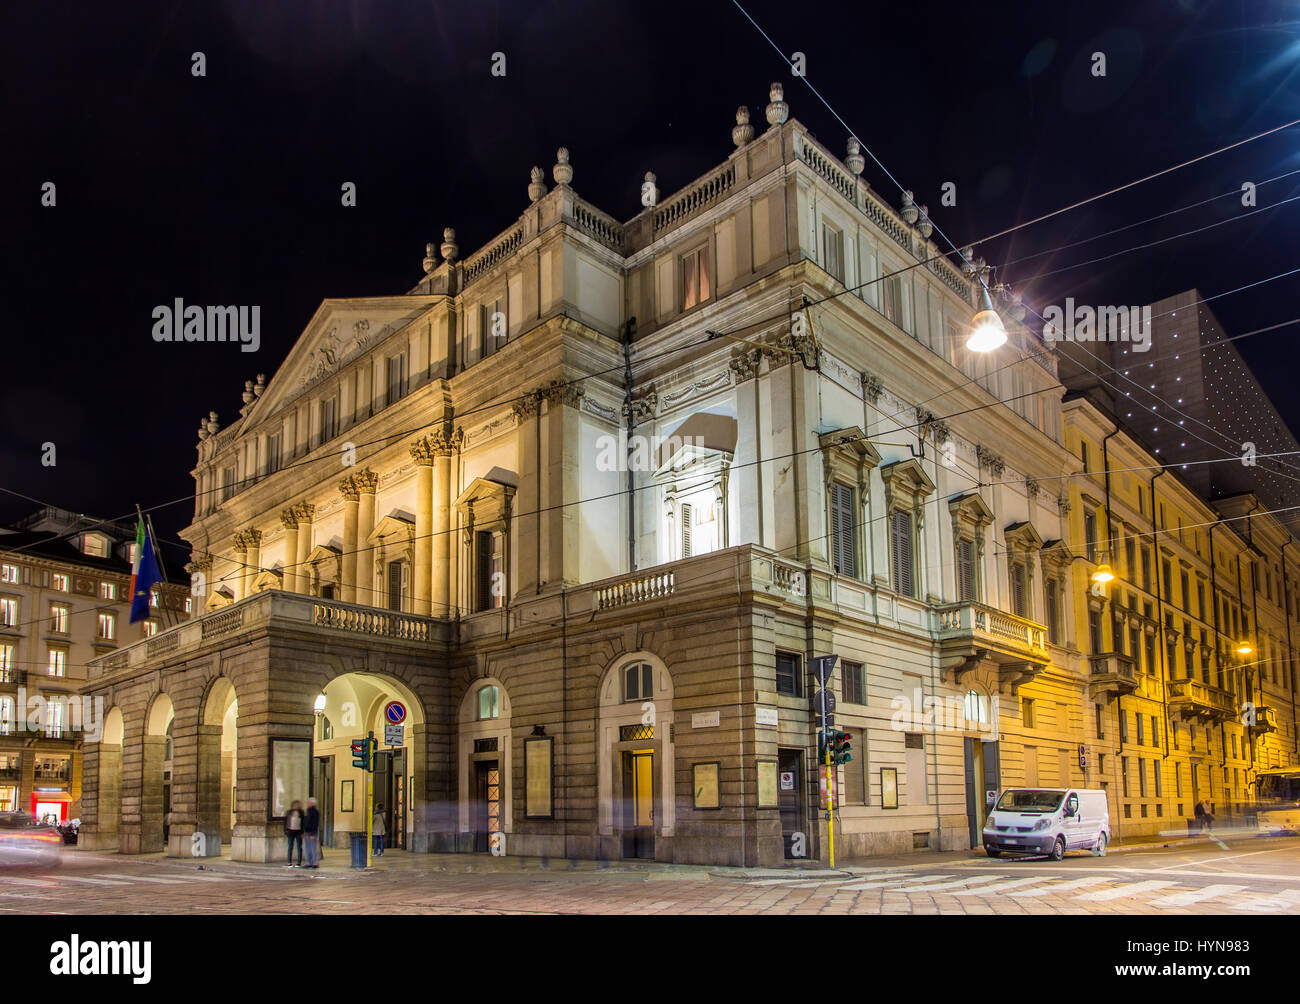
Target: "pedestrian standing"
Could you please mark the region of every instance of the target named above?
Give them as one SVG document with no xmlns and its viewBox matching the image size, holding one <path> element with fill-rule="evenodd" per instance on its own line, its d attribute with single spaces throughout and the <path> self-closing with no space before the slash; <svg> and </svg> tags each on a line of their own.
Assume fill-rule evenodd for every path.
<svg viewBox="0 0 1300 1004">
<path fill-rule="evenodd" d="M 318 869 L 320 859 L 319 834 L 320 814 L 314 798 L 307 798 L 307 808 L 304 814 L 302 823 L 303 837 L 307 857 L 306 868 Z"/>
<path fill-rule="evenodd" d="M 303 858 L 303 814 L 300 801 L 294 800 L 285 818 L 284 828 L 288 843 L 288 866 L 297 868 L 302 866 Z M 297 864 L 294 864 L 293 859 L 295 843 L 297 847 L 298 857 Z"/>
<path fill-rule="evenodd" d="M 377 856 L 384 856 L 384 839 L 386 831 L 383 803 L 376 804 L 372 825 L 373 853 Z"/>
</svg>

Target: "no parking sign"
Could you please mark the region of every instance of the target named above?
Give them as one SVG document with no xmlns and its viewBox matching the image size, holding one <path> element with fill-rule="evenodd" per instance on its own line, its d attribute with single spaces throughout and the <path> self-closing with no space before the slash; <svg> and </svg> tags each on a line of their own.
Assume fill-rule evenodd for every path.
<svg viewBox="0 0 1300 1004">
<path fill-rule="evenodd" d="M 404 705 L 398 701 L 392 701 L 386 705 L 384 713 L 387 723 L 394 725 L 399 725 L 403 724 L 407 715 L 407 711 Z"/>
</svg>

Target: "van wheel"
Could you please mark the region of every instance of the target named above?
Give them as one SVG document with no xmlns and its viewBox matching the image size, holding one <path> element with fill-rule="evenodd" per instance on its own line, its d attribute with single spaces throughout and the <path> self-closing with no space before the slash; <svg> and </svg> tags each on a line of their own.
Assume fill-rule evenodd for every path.
<svg viewBox="0 0 1300 1004">
<path fill-rule="evenodd" d="M 993 858 L 999 858 L 1001 855 L 1001 851 L 996 849 L 990 848 L 986 848 L 986 853 L 988 857 Z"/>
<path fill-rule="evenodd" d="M 1103 857 L 1107 854 L 1107 835 L 1103 832 L 1099 834 L 1096 844 L 1093 849 L 1094 856 Z"/>
<path fill-rule="evenodd" d="M 1053 861 L 1062 861 L 1065 853 L 1065 843 L 1063 837 L 1058 836 L 1053 846 L 1050 856 Z"/>
</svg>

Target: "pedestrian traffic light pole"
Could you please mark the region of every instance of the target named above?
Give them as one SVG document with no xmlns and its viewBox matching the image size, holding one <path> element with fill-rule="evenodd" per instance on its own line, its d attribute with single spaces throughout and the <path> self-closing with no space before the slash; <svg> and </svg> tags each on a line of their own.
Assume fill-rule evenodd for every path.
<svg viewBox="0 0 1300 1004">
<path fill-rule="evenodd" d="M 375 755 L 377 744 L 372 730 L 366 740 L 366 802 L 367 806 L 366 817 L 366 866 L 370 869 L 373 865 L 373 839 L 374 793 L 373 776 Z"/>
<path fill-rule="evenodd" d="M 834 837 L 834 820 L 835 768 L 833 763 L 831 734 L 828 730 L 824 730 L 825 759 L 827 775 L 827 811 L 829 858 L 829 867 L 833 870 L 835 866 Z"/>
</svg>

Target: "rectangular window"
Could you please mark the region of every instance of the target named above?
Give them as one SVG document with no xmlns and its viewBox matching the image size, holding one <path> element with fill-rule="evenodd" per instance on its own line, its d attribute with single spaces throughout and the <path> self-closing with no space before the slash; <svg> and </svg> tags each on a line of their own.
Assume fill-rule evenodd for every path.
<svg viewBox="0 0 1300 1004">
<path fill-rule="evenodd" d="M 1121 757 L 1121 778 L 1122 794 L 1124 798 L 1129 796 L 1129 757 Z"/>
<path fill-rule="evenodd" d="M 776 688 L 778 694 L 797 697 L 801 696 L 800 665 L 800 656 L 793 654 L 776 652 Z"/>
<path fill-rule="evenodd" d="M 1140 714 L 1135 714 L 1136 732 L 1136 743 L 1140 746 L 1145 744 L 1145 728 L 1143 716 Z"/>
<path fill-rule="evenodd" d="M 1146 761 L 1139 757 L 1136 763 L 1138 772 L 1139 790 L 1139 797 L 1145 798 L 1147 795 L 1147 774 L 1145 765 Z"/>
<path fill-rule="evenodd" d="M 54 573 L 51 578 L 51 588 L 57 591 L 65 592 L 69 592 L 69 577 L 65 574 Z"/>
<path fill-rule="evenodd" d="M 857 577 L 856 553 L 856 539 L 853 500 L 854 490 L 847 485 L 834 481 L 831 485 L 830 510 L 831 532 L 831 558 L 834 571 L 839 574 Z"/>
<path fill-rule="evenodd" d="M 1013 613 L 1021 617 L 1028 617 L 1028 576 L 1025 564 L 1017 561 L 1012 563 L 1010 567 L 1010 582 Z"/>
<path fill-rule="evenodd" d="M 1089 609 L 1088 618 L 1090 651 L 1095 655 L 1100 654 L 1104 651 L 1104 643 L 1101 614 L 1098 610 Z"/>
<path fill-rule="evenodd" d="M 0 564 L 0 583 L 5 583 L 18 584 L 20 580 L 20 571 L 18 565 L 8 564 Z"/>
<path fill-rule="evenodd" d="M 102 599 L 113 600 L 117 600 L 117 589 L 116 584 L 112 583 L 102 582 L 100 585 L 100 596 Z"/>
<path fill-rule="evenodd" d="M 706 249 L 702 247 L 683 256 L 681 260 L 683 288 L 683 310 L 689 309 L 708 300 L 712 292 Z"/>
<path fill-rule="evenodd" d="M 272 474 L 279 471 L 282 463 L 282 433 L 275 433 L 267 437 L 266 468 L 267 474 Z"/>
<path fill-rule="evenodd" d="M 1022 698 L 1021 705 L 1023 726 L 1028 729 L 1034 728 L 1034 703 L 1032 699 L 1026 698 Z"/>
<path fill-rule="evenodd" d="M 895 592 L 911 597 L 915 596 L 913 545 L 913 527 L 911 514 L 900 510 L 892 513 L 890 517 L 890 549 L 891 571 Z"/>
<path fill-rule="evenodd" d="M 12 683 L 16 681 L 14 664 L 15 656 L 15 646 L 8 643 L 0 643 L 0 683 Z"/>
<path fill-rule="evenodd" d="M 1141 551 L 1141 572 L 1143 589 L 1150 593 L 1151 590 L 1151 552 L 1144 546 Z"/>
<path fill-rule="evenodd" d="M 115 640 L 116 614 L 105 612 L 98 613 L 98 638 L 104 640 Z"/>
<path fill-rule="evenodd" d="M 0 735 L 9 735 L 15 733 L 15 702 L 13 698 L 0 696 Z"/>
<path fill-rule="evenodd" d="M 1186 570 L 1180 569 L 1181 607 L 1186 612 L 1190 612 L 1190 597 L 1189 578 Z"/>
<path fill-rule="evenodd" d="M 1126 570 L 1129 581 L 1138 582 L 1138 570 L 1136 560 L 1136 543 L 1134 537 L 1128 537 L 1125 542 L 1126 564 Z"/>
<path fill-rule="evenodd" d="M 58 633 L 67 633 L 69 620 L 69 609 L 66 605 L 58 604 L 51 604 L 50 611 L 51 624 L 50 628 L 51 632 Z"/>
<path fill-rule="evenodd" d="M 1054 644 L 1061 644 L 1061 595 L 1059 583 L 1053 578 L 1048 578 L 1045 583 L 1045 605 L 1047 621 L 1048 641 Z"/>
<path fill-rule="evenodd" d="M 388 563 L 387 574 L 388 609 L 400 612 L 403 608 L 403 593 L 404 563 L 400 561 L 393 561 Z"/>
<path fill-rule="evenodd" d="M 16 599 L 8 598 L 0 598 L 0 626 L 15 627 L 18 625 L 18 603 Z"/>
<path fill-rule="evenodd" d="M 480 358 L 486 358 L 508 342 L 508 328 L 507 303 L 504 297 L 498 297 L 483 303 L 481 310 L 480 327 L 481 334 L 480 345 Z"/>
<path fill-rule="evenodd" d="M 147 620 L 142 622 L 143 633 L 146 638 L 153 637 L 158 633 L 158 625 L 156 621 L 152 620 Z"/>
<path fill-rule="evenodd" d="M 1198 581 L 1197 589 L 1198 605 L 1198 618 L 1204 622 L 1206 615 L 1206 589 L 1204 581 Z"/>
<path fill-rule="evenodd" d="M 405 396 L 407 389 L 407 358 L 404 352 L 387 358 L 387 395 L 386 404 L 391 405 Z"/>
<path fill-rule="evenodd" d="M 682 558 L 693 557 L 693 506 L 688 503 L 681 504 L 680 516 L 682 543 Z"/>
<path fill-rule="evenodd" d="M 902 310 L 902 286 L 901 277 L 897 275 L 891 275 L 882 279 L 880 283 L 881 290 L 882 308 L 881 312 L 891 321 L 901 327 L 903 323 Z"/>
<path fill-rule="evenodd" d="M 1104 711 L 1103 706 L 1099 704 L 1094 704 L 1096 736 L 1099 741 L 1105 738 L 1104 728 Z"/>
<path fill-rule="evenodd" d="M 839 229 L 829 224 L 823 224 L 824 266 L 826 271 L 839 282 L 844 283 L 843 234 Z"/>
<path fill-rule="evenodd" d="M 653 698 L 653 667 L 647 663 L 636 663 L 625 668 L 624 673 L 624 702 L 648 700 Z"/>
<path fill-rule="evenodd" d="M 48 703 L 45 708 L 45 737 L 50 738 L 62 738 L 64 723 L 64 706 L 62 702 L 53 701 Z"/>
<path fill-rule="evenodd" d="M 1151 675 L 1156 675 L 1155 637 L 1153 633 L 1148 633 L 1144 635 L 1144 643 L 1146 662 L 1146 672 Z"/>
<path fill-rule="evenodd" d="M 476 611 L 499 608 L 504 605 L 505 584 L 504 577 L 504 533 L 500 531 L 476 531 L 475 536 L 476 562 Z"/>
<path fill-rule="evenodd" d="M 974 541 L 964 539 L 957 541 L 956 550 L 956 560 L 958 595 L 958 600 L 972 602 L 978 599 L 976 592 L 975 559 L 974 554 L 975 550 Z"/>
<path fill-rule="evenodd" d="M 863 676 L 863 665 L 855 662 L 844 661 L 842 665 L 843 681 L 843 699 L 845 703 L 865 704 L 865 690 Z"/>
<path fill-rule="evenodd" d="M 1092 511 L 1084 511 L 1084 523 L 1086 550 L 1087 561 L 1093 562 L 1097 561 L 1097 523 L 1096 514 Z"/>
<path fill-rule="evenodd" d="M 323 444 L 335 438 L 338 434 L 339 428 L 338 397 L 334 396 L 321 402 L 320 419 L 320 443 Z"/>
<path fill-rule="evenodd" d="M 1128 741 L 1128 721 L 1127 712 L 1120 708 L 1117 713 L 1118 714 L 1120 741 L 1122 744 Z"/>
<path fill-rule="evenodd" d="M 49 658 L 48 665 L 48 675 L 51 677 L 56 677 L 63 678 L 66 674 L 67 651 L 64 649 L 51 647 L 48 651 Z"/>
<path fill-rule="evenodd" d="M 237 471 L 234 465 L 223 468 L 221 472 L 220 501 L 225 502 L 236 494 L 236 489 Z"/>
<path fill-rule="evenodd" d="M 1159 747 L 1159 733 L 1158 720 L 1155 715 L 1151 715 L 1150 719 L 1152 747 Z"/>
<path fill-rule="evenodd" d="M 1153 771 L 1154 793 L 1157 798 L 1163 798 L 1162 771 L 1160 761 L 1153 761 Z"/>
</svg>

